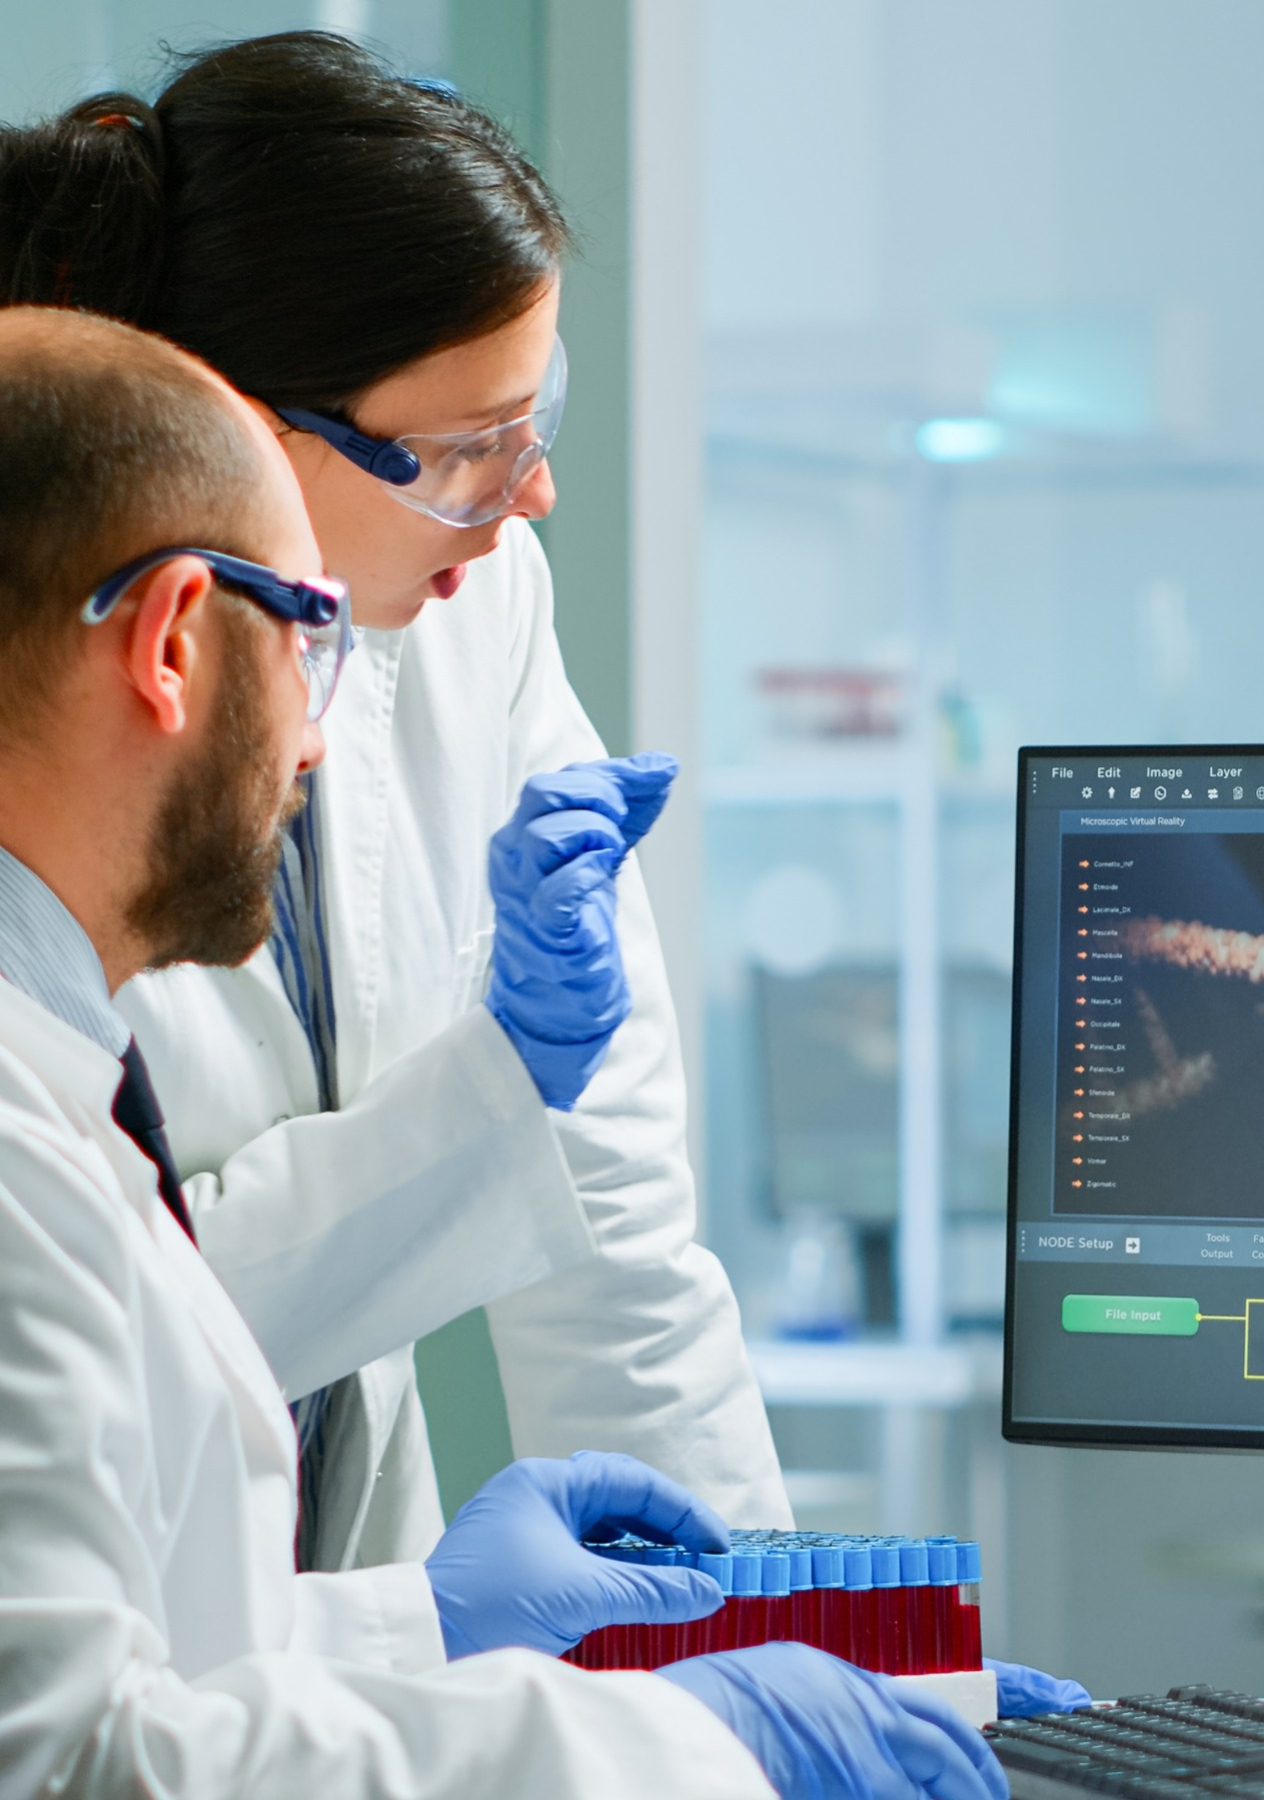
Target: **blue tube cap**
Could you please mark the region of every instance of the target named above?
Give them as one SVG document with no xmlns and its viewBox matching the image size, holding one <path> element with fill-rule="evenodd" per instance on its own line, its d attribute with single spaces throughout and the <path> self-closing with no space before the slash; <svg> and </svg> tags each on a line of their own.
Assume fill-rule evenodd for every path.
<svg viewBox="0 0 1264 1800">
<path fill-rule="evenodd" d="M 930 1540 L 927 1545 L 929 1578 L 932 1585 L 957 1585 L 958 1548 L 955 1540 L 941 1541 Z"/>
<path fill-rule="evenodd" d="M 756 1596 L 762 1592 L 761 1558 L 758 1553 L 748 1550 L 737 1550 L 732 1554 L 733 1576 L 732 1593 L 734 1597 Z"/>
<path fill-rule="evenodd" d="M 979 1543 L 971 1541 L 957 1544 L 957 1581 L 964 1584 L 971 1584 L 979 1582 L 981 1578 L 981 1552 Z"/>
<path fill-rule="evenodd" d="M 791 1592 L 810 1590 L 814 1583 L 812 1550 L 807 1546 L 795 1545 L 788 1552 L 791 1566 L 790 1577 Z"/>
<path fill-rule="evenodd" d="M 925 1586 L 929 1580 L 929 1553 L 926 1541 L 914 1539 L 900 1544 L 899 1549 L 900 1584 L 907 1586 Z"/>
<path fill-rule="evenodd" d="M 697 1565 L 699 1572 L 707 1574 L 716 1580 L 726 1597 L 733 1593 L 733 1555 L 729 1553 L 710 1553 L 704 1552 L 698 1554 Z"/>
<path fill-rule="evenodd" d="M 845 1586 L 852 1591 L 868 1591 L 875 1585 L 873 1568 L 872 1545 L 867 1543 L 857 1543 L 846 1546 L 844 1553 Z"/>
<path fill-rule="evenodd" d="M 873 1587 L 896 1587 L 901 1585 L 901 1551 L 899 1543 L 875 1542 L 870 1545 Z"/>
<path fill-rule="evenodd" d="M 814 1545 L 810 1553 L 812 1585 L 818 1588 L 837 1588 L 845 1585 L 844 1568 L 844 1551 L 841 1544 L 827 1543 L 818 1547 Z"/>
<path fill-rule="evenodd" d="M 768 1596 L 788 1596 L 791 1590 L 791 1558 L 787 1552 L 776 1550 L 769 1550 L 761 1557 L 761 1592 Z"/>
</svg>

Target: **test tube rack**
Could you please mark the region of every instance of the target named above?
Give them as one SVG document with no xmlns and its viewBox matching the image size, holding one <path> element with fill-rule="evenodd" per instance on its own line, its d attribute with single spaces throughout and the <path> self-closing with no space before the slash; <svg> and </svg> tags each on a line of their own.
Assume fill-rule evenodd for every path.
<svg viewBox="0 0 1264 1800">
<path fill-rule="evenodd" d="M 951 1538 L 873 1537 L 769 1530 L 733 1532 L 729 1553 L 696 1553 L 631 1537 L 586 1546 L 597 1554 L 632 1563 L 694 1567 L 715 1577 L 725 1596 L 724 1606 L 708 1617 L 680 1624 L 608 1626 L 589 1635 L 565 1655 L 567 1660 L 589 1670 L 654 1669 L 686 1657 L 786 1640 L 805 1643 L 877 1673 L 919 1676 L 982 1668 L 979 1591 L 980 1545 Z"/>
</svg>

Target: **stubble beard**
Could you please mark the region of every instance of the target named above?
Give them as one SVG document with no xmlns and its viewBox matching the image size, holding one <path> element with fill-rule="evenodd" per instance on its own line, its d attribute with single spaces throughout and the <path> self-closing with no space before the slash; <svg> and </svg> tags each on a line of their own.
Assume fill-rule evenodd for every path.
<svg viewBox="0 0 1264 1800">
<path fill-rule="evenodd" d="M 147 877 L 128 910 L 128 926 L 147 947 L 146 967 L 156 970 L 181 962 L 234 967 L 246 961 L 270 936 L 274 924 L 273 891 L 281 861 L 285 826 L 303 807 L 306 795 L 296 780 L 277 812 L 282 781 L 272 737 L 258 639 L 246 621 L 230 618 L 226 626 L 216 725 L 187 767 L 174 778 L 151 831 Z"/>
</svg>

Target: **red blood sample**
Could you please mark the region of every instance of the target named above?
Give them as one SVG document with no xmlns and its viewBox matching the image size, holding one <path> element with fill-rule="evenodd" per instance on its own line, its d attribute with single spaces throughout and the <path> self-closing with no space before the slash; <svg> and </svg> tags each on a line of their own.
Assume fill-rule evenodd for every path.
<svg viewBox="0 0 1264 1800">
<path fill-rule="evenodd" d="M 977 1669 L 982 1668 L 981 1627 L 978 1584 L 981 1572 L 980 1545 L 976 1542 L 965 1542 L 957 1546 L 958 1605 L 955 1623 L 954 1640 L 956 1667 L 960 1669 Z"/>
<path fill-rule="evenodd" d="M 956 1639 L 958 1645 L 956 1666 L 961 1669 L 981 1669 L 983 1665 L 981 1639 L 981 1618 L 977 1584 L 962 1585 L 958 1590 L 957 1624 Z"/>
<path fill-rule="evenodd" d="M 850 1634 L 844 1580 L 843 1547 L 837 1540 L 813 1544 L 811 1552 L 812 1591 L 801 1597 L 806 1601 L 806 1635 L 802 1641 L 831 1654 L 847 1657 L 850 1644 Z"/>
<path fill-rule="evenodd" d="M 760 1632 L 759 1602 L 761 1598 L 761 1558 L 757 1552 L 743 1549 L 733 1553 L 733 1594 L 725 1610 L 731 1614 L 724 1649 L 749 1647 L 763 1641 Z"/>
<path fill-rule="evenodd" d="M 872 1660 L 866 1665 L 881 1673 L 898 1674 L 906 1672 L 907 1617 L 906 1596 L 900 1585 L 900 1553 L 898 1544 L 879 1542 L 870 1545 L 876 1606 L 876 1633 L 870 1648 Z"/>
<path fill-rule="evenodd" d="M 869 1543 L 857 1541 L 844 1546 L 844 1558 L 849 1622 L 848 1659 L 859 1666 L 875 1669 L 878 1616 L 877 1594 L 873 1585 L 873 1566 L 872 1547 Z"/>
</svg>

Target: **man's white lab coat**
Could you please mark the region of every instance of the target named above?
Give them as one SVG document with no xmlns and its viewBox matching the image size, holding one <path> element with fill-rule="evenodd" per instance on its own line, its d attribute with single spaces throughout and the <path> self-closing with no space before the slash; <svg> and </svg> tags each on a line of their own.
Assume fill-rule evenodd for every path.
<svg viewBox="0 0 1264 1800">
<path fill-rule="evenodd" d="M 295 1442 L 289 1415 L 263 1358 L 221 1286 L 158 1200 L 153 1167 L 109 1121 L 120 1068 L 110 1055 L 0 980 L 0 1791 L 7 1800 L 54 1792 L 79 1800 L 145 1793 L 177 1800 L 262 1800 L 311 1795 L 327 1800 L 629 1800 L 769 1800 L 771 1790 L 751 1755 L 698 1701 L 652 1675 L 591 1676 L 523 1650 L 446 1665 L 430 1587 L 419 1565 L 294 1576 Z"/>
<path fill-rule="evenodd" d="M 176 970 L 133 983 L 118 997 L 147 1057 L 204 1250 L 252 1327 L 290 1399 L 342 1376 L 327 1431 L 315 1566 L 333 1569 L 426 1554 L 442 1525 L 408 1344 L 472 1306 L 486 1301 L 517 1454 L 565 1455 L 578 1448 L 624 1449 L 688 1484 L 736 1524 L 789 1525 L 790 1513 L 727 1279 L 714 1257 L 694 1243 L 694 1192 L 684 1142 L 684 1086 L 673 1010 L 641 875 L 631 860 L 620 878 L 620 935 L 635 1009 L 573 1115 L 547 1114 L 515 1052 L 482 1005 L 493 919 L 485 875 L 488 839 L 510 814 L 526 776 L 603 752 L 566 679 L 554 634 L 549 574 L 533 532 L 510 520 L 497 553 L 473 565 L 457 600 L 430 604 L 405 632 L 365 634 L 326 722 L 329 756 L 320 774 L 341 1115 L 319 1117 L 314 1062 L 267 948 L 240 971 Z"/>
</svg>

